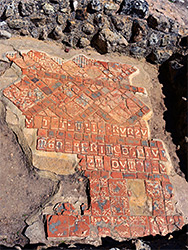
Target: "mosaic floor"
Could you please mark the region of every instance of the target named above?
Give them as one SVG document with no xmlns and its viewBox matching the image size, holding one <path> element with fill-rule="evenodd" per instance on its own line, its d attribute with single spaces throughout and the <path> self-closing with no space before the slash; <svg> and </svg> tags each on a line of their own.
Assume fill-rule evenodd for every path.
<svg viewBox="0 0 188 250">
<path fill-rule="evenodd" d="M 129 76 L 134 74 L 138 70 L 133 66 L 118 63 L 99 61 L 79 55 L 68 61 L 64 61 L 59 58 L 53 58 L 44 53 L 35 51 L 20 54 L 14 53 L 8 53 L 7 58 L 22 69 L 22 79 L 3 90 L 4 95 L 20 109 L 25 117 L 25 125 L 28 129 L 33 128 L 37 129 L 37 139 L 36 148 L 40 151 L 76 154 L 80 160 L 79 167 L 90 180 L 90 197 L 87 204 L 82 204 L 79 212 L 74 208 L 73 204 L 61 203 L 56 206 L 54 213 L 46 216 L 47 222 L 47 233 L 49 239 L 56 239 L 73 237 L 82 238 L 88 237 L 93 238 L 109 236 L 113 238 L 132 238 L 160 234 L 165 235 L 174 230 L 183 226 L 183 218 L 176 213 L 173 203 L 173 189 L 166 170 L 167 157 L 162 140 L 150 140 L 147 121 L 151 115 L 150 108 L 141 101 L 139 97 L 146 94 L 145 88 L 130 86 Z"/>
</svg>

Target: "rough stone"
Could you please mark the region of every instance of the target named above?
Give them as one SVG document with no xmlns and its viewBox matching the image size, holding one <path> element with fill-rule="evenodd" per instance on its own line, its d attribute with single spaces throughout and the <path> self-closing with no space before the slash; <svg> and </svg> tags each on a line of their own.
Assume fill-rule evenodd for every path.
<svg viewBox="0 0 188 250">
<path fill-rule="evenodd" d="M 99 29 L 101 29 L 105 27 L 108 28 L 110 27 L 110 22 L 108 18 L 104 15 L 103 16 L 100 12 L 99 14 L 97 13 L 94 18 L 94 22 L 98 25 Z"/>
<path fill-rule="evenodd" d="M 103 5 L 101 1 L 99 0 L 91 0 L 90 5 L 91 10 L 99 12 L 100 11 L 103 9 Z"/>
<path fill-rule="evenodd" d="M 157 32 L 151 32 L 150 36 L 149 34 L 148 42 L 149 46 L 156 46 L 161 44 L 161 34 Z"/>
<path fill-rule="evenodd" d="M 31 15 L 34 11 L 34 3 L 31 1 L 27 1 L 29 2 L 20 2 L 19 4 L 20 14 L 23 16 L 27 16 Z"/>
<path fill-rule="evenodd" d="M 143 18 L 147 15 L 149 10 L 149 6 L 147 2 L 148 1 L 142 0 L 124 0 L 123 3 L 122 9 L 121 13 L 124 14 L 128 15 L 137 16 L 141 18 Z"/>
<path fill-rule="evenodd" d="M 30 244 L 38 244 L 39 242 L 42 243 L 46 243 L 46 239 L 45 235 L 44 226 L 43 222 L 42 222 L 39 220 L 38 220 L 28 227 L 27 228 L 25 232 L 25 236 L 30 239 Z"/>
<path fill-rule="evenodd" d="M 0 60 L 0 76 L 4 74 L 4 73 L 10 66 L 11 65 L 7 62 L 2 60 Z"/>
<path fill-rule="evenodd" d="M 151 63 L 161 64 L 167 60 L 172 56 L 173 52 L 173 51 L 169 49 L 170 50 L 163 48 L 154 48 L 150 55 L 148 57 L 149 61 L 153 62 Z"/>
<path fill-rule="evenodd" d="M 15 15 L 17 11 L 17 5 L 16 1 L 13 0 L 12 2 L 7 4 L 5 12 L 5 16 L 6 18 L 11 17 Z"/>
<path fill-rule="evenodd" d="M 137 239 L 139 240 L 136 240 L 135 244 L 136 248 L 136 250 L 151 250 L 152 249 L 149 245 L 145 243 L 141 240 Z"/>
<path fill-rule="evenodd" d="M 20 29 L 27 26 L 28 24 L 28 22 L 22 19 L 9 19 L 7 22 L 10 28 L 15 29 Z"/>
<path fill-rule="evenodd" d="M 149 30 L 148 27 L 147 22 L 144 20 L 135 19 L 133 23 L 132 32 L 131 41 L 134 42 L 138 42 L 144 40 L 147 35 Z"/>
<path fill-rule="evenodd" d="M 176 47 L 178 40 L 178 35 L 176 34 L 163 34 L 161 38 L 161 46 L 166 47 L 164 46 L 169 46 Z"/>
<path fill-rule="evenodd" d="M 5 38 L 3 39 L 7 39 L 11 38 L 11 33 L 5 30 L 0 30 L 0 39 Z"/>
<path fill-rule="evenodd" d="M 64 30 L 65 26 L 66 28 L 67 16 L 62 14 L 58 14 L 57 16 L 57 20 L 58 24 L 62 25 L 61 28 L 62 26 L 62 30 Z"/>
<path fill-rule="evenodd" d="M 81 48 L 82 48 L 86 47 L 90 45 L 90 41 L 86 38 L 82 37 L 83 38 L 80 38 L 79 44 Z"/>
<path fill-rule="evenodd" d="M 52 32 L 53 37 L 55 40 L 59 40 L 63 38 L 64 36 L 62 29 L 62 27 L 61 26 L 57 26 L 53 31 L 53 34 Z"/>
<path fill-rule="evenodd" d="M 92 24 L 88 23 L 85 23 L 82 29 L 84 33 L 89 34 L 89 35 L 93 33 L 94 33 L 95 29 L 95 28 Z"/>
<path fill-rule="evenodd" d="M 150 27 L 157 30 L 165 32 L 168 32 L 170 28 L 170 24 L 168 18 L 163 15 L 157 14 L 153 15 L 149 15 L 148 20 L 147 18 L 148 26 Z"/>
<path fill-rule="evenodd" d="M 63 0 L 59 1 L 59 11 L 63 13 L 70 13 L 71 10 L 70 5 L 68 0 L 64 1 L 65 0 L 61 1 Z"/>
<path fill-rule="evenodd" d="M 145 56 L 147 51 L 144 47 L 143 49 L 143 46 L 139 46 L 136 44 L 132 45 L 131 44 L 130 50 L 130 54 L 136 57 L 136 58 L 140 58 Z"/>
<path fill-rule="evenodd" d="M 120 8 L 119 4 L 115 4 L 114 2 L 108 2 L 110 3 L 106 3 L 104 6 L 104 13 L 107 15 L 112 15 L 116 13 L 119 9 Z"/>
<path fill-rule="evenodd" d="M 52 5 L 48 3 L 44 3 L 42 7 L 44 11 L 44 12 L 46 15 L 50 15 L 54 14 L 55 11 L 53 6 Z"/>
<path fill-rule="evenodd" d="M 125 48 L 128 44 L 127 40 L 120 34 L 118 34 L 113 32 L 108 28 L 104 28 L 99 34 L 96 41 L 94 42 L 98 49 L 104 52 L 107 51 L 105 52 L 115 51 L 117 47 L 117 46 Z"/>
</svg>

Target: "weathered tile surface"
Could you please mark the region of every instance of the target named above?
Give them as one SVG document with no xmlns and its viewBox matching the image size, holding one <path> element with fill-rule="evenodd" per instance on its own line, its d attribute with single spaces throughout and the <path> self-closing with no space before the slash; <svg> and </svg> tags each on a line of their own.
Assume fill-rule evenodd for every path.
<svg viewBox="0 0 188 250">
<path fill-rule="evenodd" d="M 173 189 L 164 164 L 168 161 L 162 141 L 149 139 L 149 133 L 147 121 L 150 108 L 137 98 L 135 93 L 145 94 L 145 89 L 131 86 L 128 77 L 136 71 L 134 67 L 124 64 L 98 61 L 79 55 L 72 59 L 63 63 L 50 57 L 44 53 L 30 50 L 27 54 L 8 54 L 7 57 L 21 68 L 23 75 L 22 80 L 4 89 L 4 95 L 20 109 L 25 116 L 25 127 L 37 129 L 37 150 L 49 152 L 76 154 L 80 160 L 79 167 L 90 180 L 90 203 L 81 205 L 81 211 L 76 211 L 71 204 L 65 203 L 58 206 L 53 214 L 47 216 L 47 231 L 49 239 L 74 237 L 81 238 L 89 237 L 93 238 L 109 236 L 116 238 L 131 238 L 160 234 L 165 235 L 175 229 L 183 227 L 183 218 L 175 213 L 173 202 Z"/>
</svg>

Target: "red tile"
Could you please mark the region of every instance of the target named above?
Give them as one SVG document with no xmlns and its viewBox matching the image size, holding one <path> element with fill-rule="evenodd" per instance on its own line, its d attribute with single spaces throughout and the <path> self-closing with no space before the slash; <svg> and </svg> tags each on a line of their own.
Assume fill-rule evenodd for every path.
<svg viewBox="0 0 188 250">
<path fill-rule="evenodd" d="M 109 179 L 109 187 L 110 195 L 113 196 L 125 196 L 127 195 L 127 191 L 126 180 L 118 179 Z"/>
<path fill-rule="evenodd" d="M 35 116 L 34 119 L 34 128 L 41 128 L 42 127 L 42 123 L 43 117 L 41 116 Z M 48 128 L 47 126 L 46 128 Z M 44 128 L 44 127 L 43 126 L 43 128 Z"/>
<path fill-rule="evenodd" d="M 147 216 L 131 216 L 129 217 L 130 223 L 130 228 L 131 234 L 133 238 L 142 237 L 148 235 L 149 235 L 150 231 L 149 228 L 149 224 Z"/>
<path fill-rule="evenodd" d="M 101 156 L 96 156 L 94 157 L 95 161 L 95 165 L 98 170 L 103 169 L 103 157 Z"/>
<path fill-rule="evenodd" d="M 73 141 L 73 153 L 79 154 L 80 152 L 80 141 L 74 140 Z"/>
<path fill-rule="evenodd" d="M 148 132 L 148 128 L 143 128 L 142 126 L 141 130 L 141 134 L 143 139 L 148 139 L 148 135 L 149 137 Z"/>
<path fill-rule="evenodd" d="M 159 152 L 158 148 L 151 147 L 151 154 L 153 159 L 155 160 L 159 160 Z"/>
<path fill-rule="evenodd" d="M 25 122 L 25 126 L 28 128 L 33 128 L 34 126 L 34 121 L 33 117 L 29 116 L 26 116 Z"/>
<path fill-rule="evenodd" d="M 104 169 L 107 171 L 111 171 L 111 158 L 107 156 L 104 156 Z"/>
<path fill-rule="evenodd" d="M 158 175 L 159 171 L 159 165 L 158 161 L 151 161 L 152 167 L 152 171 L 153 173 L 157 173 Z"/>
<path fill-rule="evenodd" d="M 94 156 L 87 156 L 87 169 L 90 170 L 94 170 L 95 168 L 95 163 Z"/>
<path fill-rule="evenodd" d="M 51 129 L 56 129 L 57 130 L 59 126 L 59 118 L 55 117 L 52 117 L 51 120 Z"/>
<path fill-rule="evenodd" d="M 68 120 L 67 123 L 67 130 L 70 131 L 74 131 L 75 127 L 74 122 L 73 120 Z"/>
<path fill-rule="evenodd" d="M 69 235 L 69 216 L 59 215 L 47 215 L 47 233 L 48 237 L 68 237 Z"/>
<path fill-rule="evenodd" d="M 153 198 L 161 198 L 162 196 L 162 189 L 161 185 L 159 181 L 155 181 L 147 180 L 145 181 L 146 185 L 146 189 L 148 196 L 152 197 Z"/>
<path fill-rule="evenodd" d="M 119 143 L 118 145 L 114 145 L 113 149 L 114 155 L 114 156 L 119 157 L 121 157 L 121 146 Z"/>
<path fill-rule="evenodd" d="M 55 151 L 55 138 L 50 138 L 48 139 L 47 140 L 47 145 L 46 150 L 49 151 Z"/>
<path fill-rule="evenodd" d="M 119 160 L 119 164 L 121 172 L 126 172 L 128 168 L 127 163 L 127 159 L 121 158 Z"/>
<path fill-rule="evenodd" d="M 166 166 L 164 164 L 160 163 L 159 166 L 159 170 L 161 174 L 166 174 L 167 173 L 166 168 Z"/>
<path fill-rule="evenodd" d="M 66 131 L 67 129 L 67 120 L 65 119 L 60 118 L 59 123 L 59 130 L 63 130 Z"/>
<path fill-rule="evenodd" d="M 64 140 L 60 139 L 56 139 L 55 146 L 56 153 L 57 152 L 65 152 L 64 144 Z"/>
<path fill-rule="evenodd" d="M 47 129 L 51 128 L 50 127 L 51 120 L 50 117 L 43 117 L 42 122 L 42 128 Z"/>
<path fill-rule="evenodd" d="M 89 142 L 85 141 L 82 141 L 81 144 L 81 153 L 84 154 L 88 154 L 89 152 Z"/>
<path fill-rule="evenodd" d="M 37 135 L 40 137 L 47 137 L 47 131 L 49 130 L 43 129 L 38 129 L 37 131 Z"/>
<path fill-rule="evenodd" d="M 165 199 L 171 199 L 173 196 L 173 187 L 171 183 L 169 182 L 162 182 L 163 196 L 164 194 Z"/>
<path fill-rule="evenodd" d="M 37 150 L 40 150 L 45 151 L 47 146 L 47 139 L 45 138 L 38 138 L 37 141 Z"/>
<path fill-rule="evenodd" d="M 134 159 L 128 159 L 127 161 L 128 171 L 132 172 L 136 172 L 136 164 Z"/>
<path fill-rule="evenodd" d="M 89 236 L 90 232 L 90 228 L 89 226 L 90 222 L 89 220 L 89 216 L 83 216 L 82 215 L 81 220 L 76 220 L 74 223 L 74 225 L 70 225 L 70 236 L 72 237 L 76 236 L 77 237 L 85 237 Z"/>
<path fill-rule="evenodd" d="M 120 167 L 119 162 L 117 158 L 112 158 L 111 161 L 111 167 L 112 171 L 119 171 L 120 169 Z"/>
<path fill-rule="evenodd" d="M 139 172 L 144 172 L 144 161 L 142 160 L 136 160 L 136 170 Z"/>
<path fill-rule="evenodd" d="M 65 142 L 64 147 L 65 153 L 72 153 L 73 149 L 72 148 L 72 144 L 73 144 L 72 140 L 70 140 L 66 139 Z"/>
</svg>

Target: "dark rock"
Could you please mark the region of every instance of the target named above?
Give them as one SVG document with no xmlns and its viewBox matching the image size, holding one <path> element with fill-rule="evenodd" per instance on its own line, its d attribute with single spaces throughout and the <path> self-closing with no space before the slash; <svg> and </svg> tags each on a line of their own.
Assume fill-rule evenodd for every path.
<svg viewBox="0 0 188 250">
<path fill-rule="evenodd" d="M 126 17 L 122 15 L 117 16 L 117 15 L 112 17 L 112 21 L 114 25 L 117 30 L 121 31 L 123 32 L 121 32 L 128 42 L 130 40 L 132 33 L 132 29 L 133 21 L 130 17 Z"/>
<path fill-rule="evenodd" d="M 135 19 L 133 23 L 132 32 L 131 42 L 137 42 L 143 40 L 147 35 L 149 30 L 148 27 L 147 22 L 145 20 Z"/>
<path fill-rule="evenodd" d="M 13 29 L 20 29 L 24 27 L 28 26 L 28 22 L 22 19 L 9 19 L 7 22 L 9 27 Z"/>
<path fill-rule="evenodd" d="M 116 4 L 112 2 L 107 3 L 109 2 L 107 2 L 104 6 L 104 13 L 107 15 L 112 15 L 116 13 L 119 9 L 120 8 L 119 4 Z"/>
<path fill-rule="evenodd" d="M 62 30 L 61 26 L 56 26 L 58 27 L 55 27 L 52 33 L 53 37 L 53 39 L 58 40 L 62 39 L 64 35 Z"/>
<path fill-rule="evenodd" d="M 102 11 L 103 7 L 103 5 L 101 1 L 99 0 L 91 0 L 90 5 L 91 10 L 96 11 L 97 12 Z"/>
<path fill-rule="evenodd" d="M 147 20 L 148 24 L 148 26 L 154 29 L 165 32 L 169 32 L 170 24 L 168 18 L 163 15 L 156 14 L 154 15 L 150 15 Z"/>
<path fill-rule="evenodd" d="M 180 24 L 171 19 L 169 20 L 170 24 L 170 28 L 169 32 L 176 33 L 178 34 L 180 31 Z"/>
<path fill-rule="evenodd" d="M 20 35 L 23 36 L 28 36 L 30 34 L 28 30 L 26 29 L 21 29 L 20 31 Z"/>
<path fill-rule="evenodd" d="M 58 14 L 57 16 L 57 20 L 58 24 L 62 25 L 62 29 L 64 29 L 66 26 L 67 21 L 67 17 L 64 13 L 64 15 L 62 14 Z"/>
<path fill-rule="evenodd" d="M 46 18 L 47 17 L 41 14 L 39 15 L 35 14 L 31 16 L 30 19 L 35 26 L 37 27 L 46 25 L 47 21 Z"/>
<path fill-rule="evenodd" d="M 79 36 L 77 32 L 74 32 L 70 34 L 67 34 L 67 36 L 64 36 L 62 40 L 62 43 L 66 45 L 67 46 L 75 48 L 79 43 L 80 35 Z"/>
<path fill-rule="evenodd" d="M 23 16 L 27 16 L 31 15 L 34 11 L 34 4 L 31 0 L 30 2 L 20 2 L 19 5 L 20 14 Z"/>
<path fill-rule="evenodd" d="M 145 57 L 146 53 L 146 49 L 140 46 L 140 47 L 135 44 L 136 45 L 132 45 L 130 48 L 130 54 L 137 58 Z"/>
<path fill-rule="evenodd" d="M 90 45 L 90 42 L 87 38 L 84 37 L 80 38 L 79 45 L 82 49 L 83 48 L 86 47 Z"/>
<path fill-rule="evenodd" d="M 55 3 L 56 3 L 56 4 L 60 2 L 60 0 L 50 0 L 50 2 Z"/>
<path fill-rule="evenodd" d="M 127 41 L 121 34 L 113 32 L 108 28 L 104 28 L 101 32 L 100 31 L 96 38 L 93 39 L 96 41 L 93 41 L 96 48 L 103 53 L 105 53 L 115 51 L 121 51 L 127 47 L 128 46 L 128 42 Z"/>
<path fill-rule="evenodd" d="M 151 32 L 148 38 L 148 45 L 150 46 L 154 46 L 162 44 L 161 43 L 161 34 L 158 32 Z"/>
<path fill-rule="evenodd" d="M 5 12 L 5 16 L 6 18 L 14 16 L 17 12 L 17 10 L 18 10 L 16 1 L 13 0 L 12 2 L 7 4 Z"/>
<path fill-rule="evenodd" d="M 99 13 L 95 15 L 94 19 L 94 23 L 97 24 L 98 28 L 101 29 L 104 27 L 108 27 L 109 29 L 110 25 L 110 21 L 107 16 L 103 15 L 100 13 Z"/>
<path fill-rule="evenodd" d="M 44 40 L 46 40 L 48 37 L 48 31 L 47 27 L 43 27 L 41 30 L 41 32 L 39 36 L 39 39 Z"/>
<path fill-rule="evenodd" d="M 163 34 L 161 40 L 161 45 L 162 47 L 169 46 L 175 47 L 177 44 L 178 39 L 178 35 L 177 34 L 173 34 L 167 33 L 169 34 Z"/>
<path fill-rule="evenodd" d="M 67 0 L 62 0 L 64 1 L 60 0 L 59 3 L 59 11 L 63 13 L 70 13 L 71 10 L 69 1 Z"/>
<path fill-rule="evenodd" d="M 50 4 L 48 3 L 44 3 L 42 7 L 43 10 L 46 15 L 51 15 L 55 13 L 54 7 Z"/>
<path fill-rule="evenodd" d="M 94 33 L 95 29 L 95 28 L 92 24 L 88 23 L 85 23 L 83 27 L 82 28 L 83 32 L 90 35 L 90 34 Z"/>
<path fill-rule="evenodd" d="M 123 14 L 135 16 L 142 18 L 143 18 L 147 15 L 149 10 L 149 6 L 147 2 L 148 1 L 142 0 L 124 0 L 122 4 L 122 8 L 121 13 Z"/>
<path fill-rule="evenodd" d="M 39 39 L 40 33 L 41 33 L 40 28 L 34 27 L 30 30 L 30 33 L 32 37 L 37 39 L 38 37 Z"/>
<path fill-rule="evenodd" d="M 173 51 L 169 49 L 163 48 L 154 48 L 151 53 L 147 58 L 147 60 L 153 63 L 157 64 L 161 64 L 163 63 L 171 57 L 173 53 Z"/>
<path fill-rule="evenodd" d="M 120 5 L 122 5 L 120 4 L 124 1 L 122 0 L 114 0 L 114 2 Z"/>
<path fill-rule="evenodd" d="M 76 14 L 75 18 L 82 21 L 85 20 L 87 20 L 88 12 L 87 14 L 87 9 L 86 8 L 84 9 L 85 8 L 76 10 Z"/>
</svg>

